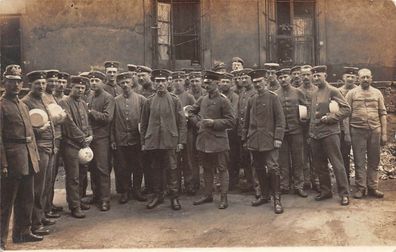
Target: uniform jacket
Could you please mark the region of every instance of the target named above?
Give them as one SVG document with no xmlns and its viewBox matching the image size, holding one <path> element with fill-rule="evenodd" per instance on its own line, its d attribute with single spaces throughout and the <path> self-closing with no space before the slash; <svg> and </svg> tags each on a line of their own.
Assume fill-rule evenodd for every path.
<svg viewBox="0 0 396 252">
<path fill-rule="evenodd" d="M 346 99 L 349 104 L 350 104 L 351 108 L 350 125 L 351 127 L 367 129 L 375 129 L 381 126 L 380 117 L 387 114 L 386 108 L 384 104 L 384 98 L 381 91 L 371 86 L 366 90 L 359 86 L 348 92 Z"/>
<path fill-rule="evenodd" d="M 55 146 L 55 131 L 53 119 L 52 119 L 47 107 L 49 103 L 44 97 L 44 95 L 37 97 L 30 91 L 22 100 L 27 106 L 29 110 L 36 109 L 40 109 L 46 112 L 51 123 L 50 127 L 43 131 L 38 128 L 33 128 L 34 134 L 35 132 L 36 143 L 39 149 L 48 153 L 53 153 Z"/>
<path fill-rule="evenodd" d="M 305 96 L 303 92 L 293 86 L 289 85 L 289 86 L 285 88 L 281 87 L 275 92 L 278 96 L 281 102 L 286 123 L 285 128 L 285 134 L 302 134 L 302 124 L 299 118 L 299 105 L 307 106 L 308 104 Z"/>
<path fill-rule="evenodd" d="M 0 99 L 0 130 L 1 134 L 0 145 L 0 160 L 1 168 L 8 168 L 8 176 L 15 176 L 17 177 L 30 174 L 39 171 L 39 157 L 34 134 L 29 115 L 29 111 L 26 105 L 17 98 L 13 98 L 3 95 Z M 33 171 L 29 168 L 29 162 L 31 163 Z"/>
<path fill-rule="evenodd" d="M 106 91 L 114 97 L 118 96 L 118 95 L 122 94 L 122 88 L 115 83 L 106 82 L 104 86 L 104 90 Z"/>
<path fill-rule="evenodd" d="M 123 94 L 115 97 L 115 109 L 113 121 L 111 129 L 111 142 L 116 143 L 117 146 L 130 146 L 140 144 L 140 135 L 138 127 L 141 118 L 141 114 L 143 106 L 147 99 L 143 96 L 135 92 L 131 92 L 128 97 Z"/>
<path fill-rule="evenodd" d="M 43 96 L 44 101 L 49 104 L 53 103 L 58 104 L 61 99 L 60 97 L 57 97 L 54 95 L 46 93 L 44 93 Z M 62 135 L 61 124 L 62 123 L 55 120 L 54 119 L 55 135 L 55 139 L 61 139 Z M 64 95 L 61 96 L 64 97 Z"/>
<path fill-rule="evenodd" d="M 148 98 L 143 107 L 141 122 L 141 143 L 144 147 L 145 150 L 164 149 L 176 149 L 177 145 L 186 143 L 186 119 L 179 99 L 176 95 L 167 91 L 163 94 L 156 93 Z"/>
<path fill-rule="evenodd" d="M 319 139 L 335 134 L 340 134 L 340 129 L 339 122 L 349 116 L 350 112 L 350 107 L 345 99 L 337 88 L 331 86 L 330 84 L 326 83 L 324 87 L 318 89 L 318 91 L 313 94 L 311 107 L 310 118 L 309 136 L 315 139 Z M 329 104 L 332 100 L 336 101 L 339 106 L 339 111 L 336 113 L 329 113 Z M 320 120 L 326 114 L 329 118 L 329 122 L 325 123 Z"/>
<path fill-rule="evenodd" d="M 246 113 L 244 129 L 245 136 L 244 137 L 247 141 L 247 146 L 250 151 L 268 151 L 274 149 L 274 140 L 279 140 L 283 142 L 285 122 L 285 118 L 280 100 L 276 93 L 270 91 L 266 91 L 261 95 L 257 94 L 249 100 Z"/>
<path fill-rule="evenodd" d="M 251 89 L 244 91 L 240 91 L 239 93 L 239 97 L 237 111 L 237 131 L 239 136 L 242 136 L 242 131 L 244 127 L 244 123 L 246 110 L 247 108 L 248 100 L 256 94 L 256 92 L 252 87 Z"/>
<path fill-rule="evenodd" d="M 93 90 L 90 94 L 87 99 L 89 112 L 88 111 L 89 121 L 93 132 L 93 136 L 95 140 L 106 138 L 110 137 L 110 131 L 111 123 L 113 119 L 115 102 L 113 96 L 103 90 L 101 90 L 96 93 Z"/>
<path fill-rule="evenodd" d="M 88 120 L 88 107 L 86 103 L 83 99 L 77 99 L 71 96 L 66 96 L 61 100 L 59 104 L 65 111 L 67 115 L 66 119 L 62 125 L 62 130 L 63 142 L 73 147 L 79 149 L 88 146 L 85 140 L 88 136 L 92 136 L 92 130 Z"/>
<path fill-rule="evenodd" d="M 229 150 L 229 144 L 227 130 L 235 126 L 235 119 L 230 102 L 226 96 L 217 91 L 212 97 L 208 94 L 200 98 L 193 106 L 191 112 L 195 115 L 190 118 L 198 126 L 201 119 L 211 119 L 215 121 L 212 127 L 205 127 L 203 126 L 199 127 L 196 145 L 197 150 L 208 153 L 220 152 Z"/>
</svg>

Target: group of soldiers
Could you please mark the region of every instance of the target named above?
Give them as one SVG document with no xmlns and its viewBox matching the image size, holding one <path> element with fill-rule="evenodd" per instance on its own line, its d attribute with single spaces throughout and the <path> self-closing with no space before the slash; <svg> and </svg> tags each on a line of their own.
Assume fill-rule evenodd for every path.
<svg viewBox="0 0 396 252">
<path fill-rule="evenodd" d="M 358 199 L 368 195 L 380 198 L 385 195 L 378 189 L 377 171 L 380 155 L 380 145 L 386 143 L 386 110 L 381 92 L 372 86 L 371 70 L 346 67 L 343 76 L 344 85 L 338 89 L 326 82 L 326 66 L 299 66 L 281 69 L 278 63 L 266 63 L 262 69 L 244 68 L 244 60 L 235 56 L 232 60 L 232 70 L 229 74 L 224 63 L 217 63 L 212 70 L 199 71 L 192 69 L 172 71 L 128 64 L 128 71 L 120 72 L 120 62 L 108 61 L 104 64 L 105 72 L 93 71 L 72 75 L 56 70 L 34 71 L 25 75 L 31 91 L 21 99 L 17 97 L 23 86 L 22 69 L 17 65 L 8 65 L 3 75 L 4 93 L 0 99 L 1 197 L 1 247 L 6 245 L 11 213 L 14 209 L 14 221 L 12 238 L 15 243 L 39 241 L 51 231 L 46 227 L 55 224 L 54 218 L 59 218 L 62 207 L 53 204 L 54 188 L 59 166 L 64 163 L 67 204 L 73 217 L 85 218 L 84 212 L 94 203 L 102 211 L 110 210 L 111 172 L 114 167 L 116 187 L 120 204 L 126 204 L 130 198 L 147 202 L 147 209 L 155 208 L 169 196 L 172 210 L 181 210 L 179 194 L 195 195 L 200 187 L 200 168 L 203 168 L 203 196 L 192 203 L 196 205 L 213 202 L 214 190 L 220 191 L 219 209 L 226 209 L 228 205 L 227 193 L 241 184 L 241 170 L 246 180 L 244 190 L 254 192 L 256 197 L 251 206 L 259 206 L 272 200 L 275 214 L 282 214 L 281 194 L 293 193 L 306 199 L 307 189 L 318 191 L 315 200 L 324 200 L 333 197 L 330 170 L 334 173 L 341 205 L 348 205 L 350 192 L 350 153 L 352 147 L 355 166 L 355 179 L 356 189 L 353 196 Z M 40 109 L 48 113 L 48 122 L 39 127 L 33 127 L 28 113 L 33 109 Z M 89 146 L 95 155 L 88 165 L 81 164 L 78 151 Z M 51 116 L 49 104 L 58 104 L 63 110 L 60 117 Z M 86 197 L 89 170 L 93 197 Z"/>
</svg>

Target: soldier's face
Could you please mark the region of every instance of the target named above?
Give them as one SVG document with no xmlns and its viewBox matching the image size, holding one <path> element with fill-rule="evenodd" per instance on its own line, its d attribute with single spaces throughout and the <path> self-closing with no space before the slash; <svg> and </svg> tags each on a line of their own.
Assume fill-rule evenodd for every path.
<svg viewBox="0 0 396 252">
<path fill-rule="evenodd" d="M 246 75 L 242 75 L 239 83 L 240 85 L 241 86 L 245 87 L 250 85 L 251 83 L 251 77 L 245 74 Z"/>
<path fill-rule="evenodd" d="M 286 87 L 290 85 L 291 80 L 291 76 L 287 74 L 282 74 L 284 75 L 280 75 L 278 78 L 278 80 L 280 84 L 282 87 Z"/>
<path fill-rule="evenodd" d="M 267 88 L 267 84 L 264 78 L 264 77 L 261 78 L 253 81 L 253 85 L 255 89 L 259 92 L 260 92 Z"/>
<path fill-rule="evenodd" d="M 138 83 L 143 86 L 148 85 L 146 84 L 150 83 L 150 77 L 149 73 L 145 72 L 141 72 L 137 74 L 138 79 Z"/>
<path fill-rule="evenodd" d="M 31 82 L 31 90 L 33 93 L 38 95 L 39 94 L 43 93 L 46 89 L 47 85 L 47 81 L 44 79 L 37 79 L 39 80 L 35 80 L 32 84 Z"/>
<path fill-rule="evenodd" d="M 13 95 L 18 95 L 21 90 L 22 90 L 23 84 L 22 80 L 12 80 L 6 79 L 4 83 L 5 92 L 8 94 Z"/>
<path fill-rule="evenodd" d="M 218 89 L 218 82 L 213 80 L 208 80 L 204 82 L 205 87 L 206 85 L 206 91 L 207 89 L 208 93 L 212 93 Z"/>
<path fill-rule="evenodd" d="M 70 94 L 70 95 L 81 98 L 84 94 L 86 90 L 86 86 L 83 84 L 74 84 L 71 89 Z"/>
<path fill-rule="evenodd" d="M 155 78 L 154 83 L 155 85 L 154 87 L 158 93 L 159 90 L 160 92 L 164 92 L 166 91 L 168 86 L 168 82 L 166 78 Z"/>
<path fill-rule="evenodd" d="M 59 79 L 58 82 L 58 83 L 55 89 L 60 92 L 64 91 L 67 85 L 67 80 L 63 79 Z"/>
<path fill-rule="evenodd" d="M 104 84 L 102 80 L 98 78 L 91 78 L 90 81 L 90 89 L 94 91 L 97 91 L 103 89 L 103 86 Z"/>
<path fill-rule="evenodd" d="M 232 84 L 230 79 L 221 79 L 219 83 L 219 90 L 222 92 L 228 92 L 230 89 Z"/>
<path fill-rule="evenodd" d="M 111 81 L 115 81 L 118 70 L 117 68 L 106 68 L 106 73 L 105 71 L 107 79 Z"/>
<path fill-rule="evenodd" d="M 302 71 L 301 74 L 302 82 L 307 85 L 311 83 L 312 79 L 312 75 L 311 71 Z"/>
<path fill-rule="evenodd" d="M 232 69 L 233 71 L 238 70 L 242 70 L 243 68 L 243 66 L 241 62 L 232 62 Z"/>
<path fill-rule="evenodd" d="M 55 89 L 55 88 L 58 84 L 58 78 L 48 78 L 47 81 L 46 91 L 49 93 L 52 93 Z"/>
<path fill-rule="evenodd" d="M 363 89 L 368 89 L 372 82 L 372 75 L 370 71 L 359 71 L 359 80 L 360 84 Z"/>
<path fill-rule="evenodd" d="M 353 85 L 356 81 L 356 77 L 357 79 L 356 75 L 352 74 L 344 74 L 343 76 L 343 80 L 345 84 L 349 86 Z"/>
<path fill-rule="evenodd" d="M 266 76 L 269 81 L 273 81 L 276 80 L 276 71 L 272 70 L 268 70 L 266 73 Z"/>
<path fill-rule="evenodd" d="M 291 74 L 291 79 L 293 86 L 298 87 L 300 85 L 301 81 L 301 72 L 299 71 L 293 71 Z"/>
<path fill-rule="evenodd" d="M 324 84 L 326 80 L 326 73 L 314 73 L 313 76 L 312 80 L 314 85 L 319 86 L 325 85 Z"/>
<path fill-rule="evenodd" d="M 199 90 L 200 86 L 201 88 L 202 83 L 202 79 L 200 78 L 192 78 L 194 79 L 190 79 L 190 83 L 192 90 L 196 91 Z"/>
<path fill-rule="evenodd" d="M 176 79 L 175 79 L 172 81 L 173 83 L 174 90 L 178 92 L 183 92 L 184 90 L 185 80 L 180 78 Z"/>
<path fill-rule="evenodd" d="M 131 79 L 124 79 L 120 81 L 119 80 L 118 85 L 123 89 L 124 93 L 126 93 L 130 91 L 133 85 L 133 80 Z"/>
<path fill-rule="evenodd" d="M 301 72 L 296 70 L 297 71 L 293 71 L 291 74 L 292 79 L 299 78 L 301 74 Z"/>
</svg>

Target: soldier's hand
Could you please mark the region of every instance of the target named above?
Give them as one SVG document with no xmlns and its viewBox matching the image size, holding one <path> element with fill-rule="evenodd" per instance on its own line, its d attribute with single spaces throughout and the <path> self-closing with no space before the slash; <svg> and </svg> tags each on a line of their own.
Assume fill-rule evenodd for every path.
<svg viewBox="0 0 396 252">
<path fill-rule="evenodd" d="M 112 143 L 111 144 L 111 148 L 112 150 L 116 150 L 117 148 L 116 143 L 114 142 Z"/>
<path fill-rule="evenodd" d="M 202 122 L 203 126 L 210 127 L 212 127 L 214 123 L 214 120 L 212 119 L 203 119 Z"/>
<path fill-rule="evenodd" d="M 248 149 L 247 145 L 247 142 L 244 142 L 242 146 L 244 150 L 247 150 Z"/>
<path fill-rule="evenodd" d="M 387 141 L 387 135 L 381 135 L 381 144 L 382 146 L 386 145 Z"/>
<path fill-rule="evenodd" d="M 146 149 L 144 144 L 142 144 L 141 147 L 142 151 L 145 151 Z"/>
<path fill-rule="evenodd" d="M 50 128 L 51 123 L 49 120 L 48 122 L 44 124 L 40 129 L 39 127 L 40 131 L 45 131 L 49 126 Z"/>
<path fill-rule="evenodd" d="M 176 152 L 179 152 L 183 150 L 184 148 L 183 144 L 178 144 L 176 148 Z"/>
<path fill-rule="evenodd" d="M 280 148 L 282 144 L 282 141 L 278 140 L 274 140 L 274 148 Z"/>
<path fill-rule="evenodd" d="M 93 138 L 93 136 L 87 136 L 89 137 L 85 138 L 85 142 L 86 141 L 88 145 L 92 142 Z"/>
<path fill-rule="evenodd" d="M 3 167 L 5 168 L 2 168 L 2 177 L 7 177 L 8 175 L 8 171 L 7 167 Z"/>
</svg>

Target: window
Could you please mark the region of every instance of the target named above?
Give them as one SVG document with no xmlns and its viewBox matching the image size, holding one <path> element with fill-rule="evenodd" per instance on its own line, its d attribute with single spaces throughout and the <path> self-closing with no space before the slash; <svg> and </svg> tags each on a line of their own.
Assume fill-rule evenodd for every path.
<svg viewBox="0 0 396 252">
<path fill-rule="evenodd" d="M 157 55 L 156 57 L 159 64 L 165 64 L 169 66 L 175 66 L 178 61 L 183 61 L 188 64 L 200 63 L 200 0 L 159 0 L 157 3 Z"/>
<path fill-rule="evenodd" d="M 12 64 L 17 64 L 21 65 L 21 49 L 20 24 L 20 20 L 19 16 L 11 15 L 0 16 L 0 47 L 1 69 L 1 73 L 3 73 L 7 65 Z"/>
<path fill-rule="evenodd" d="M 272 0 L 272 4 L 268 5 L 269 21 L 269 43 L 270 53 L 269 60 L 277 62 L 284 66 L 288 66 L 300 64 L 315 64 L 314 52 L 315 26 L 314 27 L 315 13 L 315 0 Z"/>
</svg>

